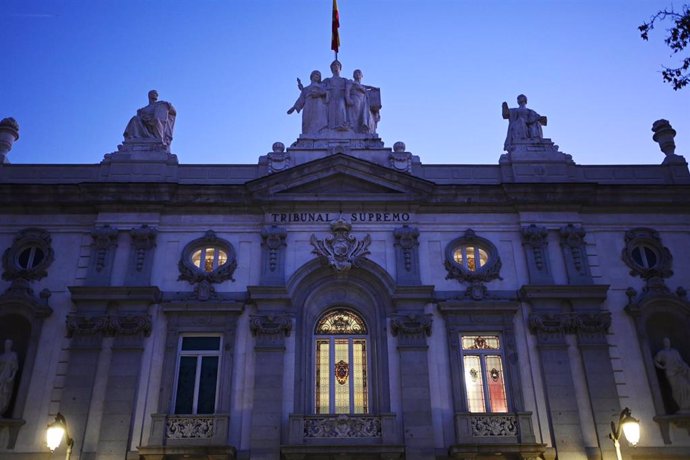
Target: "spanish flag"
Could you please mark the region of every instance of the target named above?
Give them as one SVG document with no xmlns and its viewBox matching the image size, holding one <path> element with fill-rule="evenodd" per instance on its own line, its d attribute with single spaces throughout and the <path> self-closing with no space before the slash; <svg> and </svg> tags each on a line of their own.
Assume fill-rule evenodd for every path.
<svg viewBox="0 0 690 460">
<path fill-rule="evenodd" d="M 333 0 L 332 21 L 332 33 L 331 48 L 337 55 L 339 48 L 340 44 L 339 33 L 339 13 L 338 9 L 337 0 Z"/>
</svg>

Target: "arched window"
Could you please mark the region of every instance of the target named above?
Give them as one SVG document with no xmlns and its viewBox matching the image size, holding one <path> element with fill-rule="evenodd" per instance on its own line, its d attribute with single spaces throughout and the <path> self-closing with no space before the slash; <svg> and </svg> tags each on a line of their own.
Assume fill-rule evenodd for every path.
<svg viewBox="0 0 690 460">
<path fill-rule="evenodd" d="M 314 339 L 315 352 L 314 367 L 314 406 L 316 414 L 365 414 L 369 412 L 368 358 L 367 335 L 367 328 L 361 317 L 351 310 L 340 308 L 327 311 L 319 320 L 316 325 Z"/>
</svg>

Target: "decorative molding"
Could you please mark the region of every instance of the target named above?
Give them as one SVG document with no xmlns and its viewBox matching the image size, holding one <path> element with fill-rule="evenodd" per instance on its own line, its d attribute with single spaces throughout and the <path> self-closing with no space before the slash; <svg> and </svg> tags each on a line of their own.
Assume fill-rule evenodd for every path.
<svg viewBox="0 0 690 460">
<path fill-rule="evenodd" d="M 289 337 L 292 329 L 292 320 L 290 316 L 282 314 L 276 315 L 254 315 L 250 317 L 250 322 L 249 326 L 253 336 L 256 338 L 256 348 L 280 348 L 284 347 L 285 337 Z"/>
<path fill-rule="evenodd" d="M 566 264 L 567 273 L 571 284 L 592 284 L 592 279 L 586 249 L 586 243 L 584 239 L 586 232 L 581 226 L 576 226 L 569 224 L 560 229 L 561 245 Z"/>
<path fill-rule="evenodd" d="M 416 337 L 431 336 L 432 328 L 432 315 L 428 314 L 411 314 L 409 315 L 395 317 L 391 319 L 391 329 L 393 336 L 414 336 Z"/>
<path fill-rule="evenodd" d="M 98 273 L 102 272 L 106 267 L 109 253 L 112 249 L 117 247 L 118 230 L 107 224 L 101 227 L 98 227 L 92 230 L 91 234 L 93 241 L 94 254 L 93 252 L 94 261 L 92 262 L 94 271 Z"/>
<path fill-rule="evenodd" d="M 537 335 L 541 340 L 546 341 L 568 334 L 577 334 L 582 339 L 598 337 L 602 337 L 606 335 L 611 325 L 611 312 L 600 311 L 598 312 L 562 313 L 551 313 L 547 312 L 531 313 L 529 317 L 529 328 L 532 333 Z"/>
<path fill-rule="evenodd" d="M 495 279 L 501 279 L 500 274 L 502 263 L 497 249 L 493 243 L 486 239 L 478 236 L 472 229 L 466 229 L 464 235 L 451 241 L 446 247 L 445 252 L 445 260 L 444 265 L 448 273 L 445 279 L 457 279 L 458 281 L 470 284 L 466 292 L 466 296 L 476 300 L 482 300 L 487 296 L 488 292 L 484 284 Z M 469 270 L 462 264 L 455 261 L 454 255 L 455 251 L 463 246 L 480 248 L 487 253 L 487 262 L 482 266 L 476 266 L 474 270 Z"/>
<path fill-rule="evenodd" d="M 553 283 L 549 257 L 547 249 L 548 247 L 548 230 L 544 227 L 539 227 L 534 224 L 521 228 L 522 244 L 525 251 L 528 267 L 531 284 L 544 283 L 549 284 Z"/>
<path fill-rule="evenodd" d="M 215 288 L 211 285 L 214 283 L 220 283 L 228 279 L 234 281 L 233 275 L 237 266 L 236 253 L 232 245 L 227 241 L 216 236 L 214 231 L 208 230 L 203 237 L 192 241 L 186 245 L 182 252 L 178 267 L 180 274 L 178 279 L 187 281 L 191 284 L 197 284 L 194 291 L 197 299 L 203 301 L 215 298 Z M 205 247 L 214 247 L 219 248 L 227 253 L 227 261 L 213 270 L 209 272 L 203 270 L 193 264 L 191 259 L 194 251 Z"/>
<path fill-rule="evenodd" d="M 359 242 L 355 236 L 350 235 L 351 224 L 345 221 L 341 216 L 335 221 L 331 223 L 331 228 L 332 236 L 328 236 L 322 240 L 318 239 L 312 234 L 310 242 L 315 249 L 311 252 L 322 258 L 322 260 L 338 272 L 344 272 L 349 270 L 354 266 L 358 266 L 365 257 L 370 253 L 368 248 L 371 243 L 370 235 L 368 234 Z"/>
<path fill-rule="evenodd" d="M 262 284 L 284 284 L 284 249 L 286 246 L 287 231 L 283 228 L 276 225 L 271 225 L 263 228 L 261 233 L 262 241 L 263 259 Z"/>
<path fill-rule="evenodd" d="M 130 267 L 139 273 L 143 270 L 145 262 L 146 252 L 156 247 L 157 229 L 150 227 L 146 224 L 145 224 L 138 228 L 132 228 L 129 233 L 132 239 L 133 250 L 135 251 L 134 260 L 134 267 Z"/>
<path fill-rule="evenodd" d="M 53 310 L 49 305 L 48 301 L 52 293 L 47 288 L 42 290 L 37 297 L 34 293 L 34 291 L 30 286 L 30 282 L 23 278 L 19 278 L 12 281 L 10 285 L 0 297 L 0 304 L 11 304 L 15 310 L 19 308 L 26 318 L 44 318 L 51 315 Z M 7 308 L 3 306 L 3 313 L 9 312 Z"/>
<path fill-rule="evenodd" d="M 38 228 L 27 228 L 20 231 L 15 237 L 12 246 L 5 250 L 2 258 L 2 262 L 4 270 L 2 278 L 9 281 L 15 280 L 19 278 L 31 281 L 39 280 L 47 276 L 47 268 L 51 265 L 54 260 L 54 251 L 51 245 L 52 240 L 50 234 L 45 230 Z M 19 265 L 19 257 L 27 250 L 35 247 L 35 251 L 31 257 L 36 258 L 39 252 L 41 253 L 41 259 L 30 268 L 26 268 Z"/>
<path fill-rule="evenodd" d="M 398 269 L 402 268 L 406 273 L 414 273 L 418 279 L 418 260 L 417 253 L 419 244 L 418 239 L 419 235 L 419 231 L 417 228 L 411 227 L 406 224 L 394 230 L 395 243 L 395 247 L 399 249 L 399 258 L 401 259 L 398 264 Z"/>
<path fill-rule="evenodd" d="M 215 431 L 215 416 L 202 416 L 198 415 L 184 416 L 171 416 L 166 417 L 166 427 L 165 437 L 168 439 L 206 439 L 213 438 Z"/>
<path fill-rule="evenodd" d="M 625 233 L 625 247 L 622 252 L 621 257 L 624 262 L 630 269 L 630 275 L 635 276 L 639 276 L 649 283 L 655 278 L 665 279 L 673 275 L 672 266 L 672 256 L 668 248 L 664 247 L 658 232 L 650 228 L 639 227 L 630 230 Z M 639 251 L 646 247 L 651 249 L 657 259 L 655 264 L 651 266 L 644 266 L 635 261 L 633 253 L 636 249 Z"/>
<path fill-rule="evenodd" d="M 517 437 L 518 433 L 518 422 L 517 417 L 510 415 L 474 415 L 470 417 L 472 437 Z"/>
<path fill-rule="evenodd" d="M 131 336 L 141 334 L 147 338 L 151 333 L 152 327 L 151 316 L 147 314 L 135 315 L 95 315 L 91 316 L 75 314 L 69 314 L 66 319 L 67 337 L 100 335 L 105 336 Z"/>
<path fill-rule="evenodd" d="M 304 438 L 380 438 L 382 435 L 382 426 L 381 417 L 371 416 L 336 415 L 338 416 L 308 416 L 304 418 Z"/>
</svg>

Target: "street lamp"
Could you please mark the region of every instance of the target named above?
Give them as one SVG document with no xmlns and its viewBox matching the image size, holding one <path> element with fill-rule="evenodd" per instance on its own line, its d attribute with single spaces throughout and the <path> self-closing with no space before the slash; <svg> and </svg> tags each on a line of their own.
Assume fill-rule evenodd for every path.
<svg viewBox="0 0 690 460">
<path fill-rule="evenodd" d="M 631 445 L 636 446 L 639 441 L 640 435 L 640 427 L 639 420 L 632 417 L 630 409 L 626 407 L 621 411 L 617 428 L 613 420 L 611 423 L 611 432 L 608 437 L 613 441 L 616 451 L 617 459 L 622 460 L 619 441 L 623 433 Z"/>
<path fill-rule="evenodd" d="M 69 435 L 65 418 L 62 414 L 58 412 L 55 417 L 55 421 L 48 425 L 46 433 L 46 442 L 51 454 L 61 444 L 63 436 L 65 437 L 66 443 L 66 460 L 70 460 L 70 458 L 74 441 Z"/>
</svg>

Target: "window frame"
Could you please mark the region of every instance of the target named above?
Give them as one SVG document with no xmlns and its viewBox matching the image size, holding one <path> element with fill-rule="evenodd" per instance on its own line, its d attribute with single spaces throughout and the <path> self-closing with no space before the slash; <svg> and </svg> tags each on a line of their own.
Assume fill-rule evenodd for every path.
<svg viewBox="0 0 690 460">
<path fill-rule="evenodd" d="M 339 305 L 325 310 L 318 316 L 313 327 L 310 347 L 312 352 L 311 363 L 311 413 L 318 415 L 364 415 L 372 413 L 371 374 L 371 339 L 368 326 L 362 314 L 352 307 Z M 349 395 L 349 412 L 338 412 L 336 404 L 336 392 L 337 378 L 334 371 L 335 361 L 335 342 L 338 338 L 348 340 L 348 362 L 350 369 L 348 377 Z M 321 324 L 329 315 L 339 311 L 344 311 L 356 317 L 363 326 L 364 332 L 360 334 L 336 333 L 326 334 L 317 332 Z M 329 356 L 328 360 L 329 378 L 328 412 L 319 411 L 317 387 L 319 383 L 318 378 L 318 342 L 327 340 L 329 344 Z M 364 392 L 364 402 L 365 410 L 361 412 L 355 412 L 355 379 L 352 372 L 355 350 L 354 344 L 355 340 L 363 340 L 365 345 L 363 370 L 365 375 L 363 380 Z"/>
<path fill-rule="evenodd" d="M 237 267 L 237 259 L 236 252 L 232 244 L 226 240 L 218 237 L 214 231 L 208 230 L 204 236 L 188 243 L 183 249 L 178 266 L 180 273 L 179 280 L 186 280 L 192 284 L 204 281 L 208 283 L 219 283 L 229 279 L 234 281 L 233 274 Z M 204 251 L 203 255 L 210 248 L 216 249 L 214 256 L 214 265 L 213 270 L 207 271 L 201 266 L 196 265 L 193 260 L 194 254 L 198 251 Z M 218 250 L 223 251 L 226 256 L 226 262 L 222 264 L 217 264 L 219 254 Z M 200 259 L 200 265 L 201 263 L 204 259 Z"/>
<path fill-rule="evenodd" d="M 174 383 L 172 391 L 172 401 L 171 414 L 180 415 L 211 415 L 217 413 L 219 402 L 220 381 L 222 373 L 223 349 L 223 334 L 219 333 L 184 333 L 179 336 L 178 341 L 174 377 Z M 180 370 L 182 357 L 196 356 L 197 360 L 195 374 L 195 380 L 192 398 L 192 413 L 178 413 L 177 411 Z M 213 412 L 198 414 L 199 397 L 201 374 L 201 368 L 204 357 L 213 357 L 217 357 L 217 363 L 214 399 L 213 404 Z M 219 338 L 218 347 L 216 350 L 207 349 L 203 350 L 183 350 L 182 348 L 184 339 L 191 337 Z"/>
<path fill-rule="evenodd" d="M 502 334 L 495 332 L 484 332 L 471 331 L 467 332 L 458 332 L 458 339 L 459 342 L 458 351 L 460 355 L 459 359 L 461 368 L 462 386 L 466 406 L 469 413 L 474 413 L 507 414 L 511 412 L 511 406 L 508 388 L 508 378 L 506 374 L 506 360 L 504 352 L 503 339 Z M 473 411 L 470 407 L 469 389 L 466 377 L 468 373 L 465 367 L 465 357 L 474 356 L 479 357 L 480 367 L 480 373 L 482 380 L 483 411 Z M 494 410 L 491 396 L 488 365 L 486 358 L 490 356 L 496 356 L 500 359 L 502 378 L 502 386 L 503 396 L 505 400 L 505 411 L 500 411 Z M 475 337 L 482 338 L 497 337 L 499 345 L 498 349 L 463 349 L 463 337 Z"/>
<path fill-rule="evenodd" d="M 473 283 L 474 282 L 488 282 L 495 279 L 500 279 L 500 271 L 502 263 L 496 246 L 487 239 L 477 236 L 475 232 L 471 229 L 467 229 L 461 237 L 456 238 L 448 243 L 445 250 L 445 259 L 444 263 L 445 267 L 448 272 L 446 279 L 456 279 L 463 282 Z M 483 265 L 477 266 L 473 270 L 468 267 L 467 248 L 474 247 L 475 264 L 481 260 L 480 251 L 483 251 L 486 255 L 486 261 Z M 458 250 L 462 251 L 463 258 L 461 262 L 457 261 L 455 255 Z"/>
</svg>

